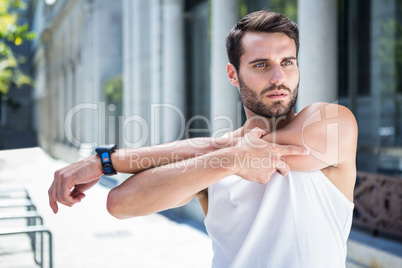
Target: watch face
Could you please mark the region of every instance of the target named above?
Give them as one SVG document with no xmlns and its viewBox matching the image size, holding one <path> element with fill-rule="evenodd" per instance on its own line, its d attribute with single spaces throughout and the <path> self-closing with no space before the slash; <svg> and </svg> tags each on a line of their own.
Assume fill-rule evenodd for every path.
<svg viewBox="0 0 402 268">
<path fill-rule="evenodd" d="M 110 162 L 109 158 L 109 154 L 108 152 L 104 152 L 103 154 L 102 152 L 101 158 L 103 163 L 108 163 Z"/>
</svg>

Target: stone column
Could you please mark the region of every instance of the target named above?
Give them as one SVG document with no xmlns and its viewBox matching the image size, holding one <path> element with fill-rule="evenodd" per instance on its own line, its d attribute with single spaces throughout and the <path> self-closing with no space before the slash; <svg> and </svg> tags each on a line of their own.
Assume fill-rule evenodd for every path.
<svg viewBox="0 0 402 268">
<path fill-rule="evenodd" d="M 300 44 L 299 59 L 300 79 L 299 96 L 297 104 L 297 110 L 299 111 L 310 104 L 316 102 L 335 102 L 338 98 L 337 45 L 337 8 L 335 0 L 322 1 L 308 0 L 298 0 L 298 22 L 300 33 Z"/>
<path fill-rule="evenodd" d="M 83 103 L 82 99 L 81 95 L 82 96 L 81 92 L 82 92 L 84 88 L 82 85 L 82 68 L 80 59 L 77 55 L 77 58 L 75 58 L 74 65 L 74 75 L 73 84 L 74 88 L 73 90 L 74 94 L 73 107 L 75 107 L 80 104 Z M 76 138 L 82 143 L 83 141 L 83 137 L 82 128 L 84 123 L 82 120 L 82 113 L 77 113 L 73 121 L 73 127 L 74 131 L 73 132 Z"/>
<path fill-rule="evenodd" d="M 40 116 L 38 119 L 40 122 L 40 130 L 38 134 L 39 144 L 44 150 L 49 151 L 50 149 L 50 145 L 53 141 L 53 137 L 52 133 L 55 127 L 51 127 L 53 120 L 54 112 L 51 112 L 51 103 L 55 100 L 52 100 L 53 95 L 53 91 L 51 87 L 52 83 L 51 68 L 52 64 L 51 59 L 51 54 L 52 44 L 51 33 L 49 28 L 45 28 L 40 37 L 40 41 L 43 45 L 44 57 L 44 69 L 37 70 L 40 72 L 44 72 L 44 94 L 43 98 L 41 102 L 40 111 L 41 109 Z"/>
<path fill-rule="evenodd" d="M 58 126 L 58 106 L 57 108 L 58 102 L 57 74 L 56 70 L 57 68 L 57 63 L 56 56 L 57 58 L 56 49 L 56 45 L 53 39 L 53 35 L 52 33 L 51 43 L 49 44 L 49 48 L 47 52 L 47 61 L 48 75 L 49 77 L 47 81 L 50 81 L 47 85 L 49 94 L 48 101 L 49 121 L 48 125 L 49 133 L 49 151 L 51 151 L 54 145 L 57 140 Z"/>
<path fill-rule="evenodd" d="M 84 29 L 83 22 L 84 16 L 83 12 L 79 12 L 76 27 L 76 32 L 74 56 L 74 101 L 73 105 L 76 106 L 84 103 L 83 96 L 82 98 L 82 93 L 85 88 L 83 84 L 84 77 L 83 74 L 82 58 L 83 50 L 83 27 Z M 74 122 L 75 134 L 77 138 L 81 143 L 84 142 L 83 137 L 83 127 L 84 123 L 82 113 L 77 113 Z M 80 7 L 84 6 L 81 3 Z"/>
<path fill-rule="evenodd" d="M 72 75 L 73 70 L 73 66 L 71 61 L 67 58 L 66 60 L 65 71 L 66 78 L 65 83 L 65 110 L 63 118 L 64 118 L 63 122 L 63 124 L 66 119 L 66 115 L 68 114 L 70 110 L 73 106 L 73 89 L 74 91 L 73 84 L 73 73 Z M 65 133 L 70 130 L 64 129 L 65 125 L 63 128 L 64 130 L 63 137 L 65 140 L 63 141 L 67 144 L 69 144 L 69 142 L 67 141 Z"/>
<path fill-rule="evenodd" d="M 134 22 L 133 5 L 134 1 L 130 0 L 123 0 L 123 6 L 122 10 L 123 14 L 123 115 L 125 119 L 132 115 L 132 107 L 131 103 L 133 96 L 132 92 L 133 74 L 134 73 L 132 64 L 131 64 L 133 56 L 133 34 L 132 27 L 134 27 Z M 119 146 L 125 146 L 125 142 L 128 137 L 133 135 L 127 131 L 125 125 L 121 125 L 122 135 L 123 140 Z"/>
<path fill-rule="evenodd" d="M 226 66 L 229 61 L 227 57 L 225 43 L 225 39 L 230 30 L 236 23 L 239 18 L 239 6 L 237 0 L 212 0 L 212 18 L 211 57 L 211 110 L 212 136 L 220 136 L 229 131 L 239 127 L 238 118 L 238 106 L 239 96 L 237 88 L 233 87 L 230 83 L 227 77 Z"/>
<path fill-rule="evenodd" d="M 159 104 L 161 103 L 162 89 L 162 66 L 161 62 L 162 52 L 162 19 L 161 0 L 151 0 L 150 15 L 151 13 L 150 34 L 151 49 L 150 68 L 151 77 L 150 86 L 150 99 L 151 107 L 149 107 L 151 112 L 150 117 L 150 130 L 151 144 L 159 144 L 163 141 L 161 140 L 162 134 L 161 113 L 161 109 L 155 108 Z"/>
<path fill-rule="evenodd" d="M 164 106 L 162 110 L 163 137 L 162 138 L 163 142 L 168 142 L 182 138 L 182 134 L 185 126 L 184 122 L 185 110 L 185 81 L 184 72 L 185 58 L 184 35 L 184 0 L 163 0 L 163 20 L 162 24 L 163 30 L 163 75 L 162 79 L 163 83 L 163 92 L 162 101 Z"/>
<path fill-rule="evenodd" d="M 94 35 L 95 24 L 94 17 L 94 2 L 90 1 L 87 1 L 84 6 L 84 13 L 82 35 L 82 68 L 83 72 L 82 74 L 83 84 L 82 99 L 85 109 L 79 112 L 82 116 L 82 121 L 87 123 L 82 125 L 83 141 L 88 144 L 94 145 L 93 142 L 98 142 L 98 132 L 97 128 L 98 122 L 94 115 L 97 114 L 97 110 L 93 109 L 95 105 L 99 105 L 98 101 L 94 101 L 95 97 L 95 91 L 94 86 L 96 77 L 95 70 L 95 62 L 97 56 L 94 50 L 95 50 L 94 43 L 96 43 L 96 35 Z"/>
<path fill-rule="evenodd" d="M 57 85 L 58 95 L 58 104 L 57 117 L 58 129 L 57 138 L 57 142 L 62 143 L 64 140 L 65 135 L 64 134 L 64 126 L 65 108 L 66 104 L 65 103 L 65 91 L 66 93 L 65 83 L 66 79 L 65 74 L 65 69 L 63 65 L 58 62 L 57 82 L 58 86 Z"/>
<path fill-rule="evenodd" d="M 124 0 L 123 3 L 123 77 L 123 114 L 126 121 L 122 125 L 122 139 L 120 146 L 132 147 L 136 147 L 137 142 L 141 139 L 142 131 L 142 125 L 137 123 L 138 116 L 142 116 L 143 96 L 147 89 L 142 88 L 142 84 L 143 78 L 141 74 L 142 66 L 141 62 L 142 58 L 142 40 L 141 31 L 142 27 L 150 27 L 141 21 L 143 9 L 141 0 Z"/>
<path fill-rule="evenodd" d="M 102 40 L 104 39 L 103 32 L 101 28 L 100 23 L 103 14 L 101 14 L 102 1 L 98 0 L 93 0 L 92 16 L 91 21 L 91 31 L 90 35 L 92 39 L 91 50 L 92 58 L 90 59 L 92 67 L 91 78 L 91 87 L 90 91 L 92 104 L 98 105 L 98 109 L 91 114 L 92 121 L 92 125 L 91 140 L 96 142 L 98 146 L 106 143 L 103 132 L 104 129 L 100 128 L 104 126 L 104 122 L 100 121 L 101 106 L 100 99 L 101 82 L 100 71 L 101 57 L 100 48 L 102 45 Z"/>
</svg>

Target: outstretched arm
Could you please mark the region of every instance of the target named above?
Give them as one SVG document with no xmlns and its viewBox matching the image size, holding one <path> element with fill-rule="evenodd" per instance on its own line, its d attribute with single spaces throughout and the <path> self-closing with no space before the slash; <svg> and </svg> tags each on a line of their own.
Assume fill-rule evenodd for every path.
<svg viewBox="0 0 402 268">
<path fill-rule="evenodd" d="M 194 139 L 184 140 L 155 146 L 132 149 L 122 149 L 115 152 L 111 156 L 114 167 L 117 172 L 134 174 L 144 170 L 170 163 L 179 161 L 208 153 L 221 148 L 232 146 L 236 143 L 236 139 L 220 138 L 215 139 L 205 138 L 196 138 Z M 55 214 L 58 210 L 57 202 L 67 206 L 72 206 L 83 199 L 85 196 L 84 192 L 97 183 L 102 173 L 101 165 L 98 156 L 94 155 L 65 167 L 56 171 L 54 176 L 54 180 L 48 192 L 50 206 Z"/>
</svg>

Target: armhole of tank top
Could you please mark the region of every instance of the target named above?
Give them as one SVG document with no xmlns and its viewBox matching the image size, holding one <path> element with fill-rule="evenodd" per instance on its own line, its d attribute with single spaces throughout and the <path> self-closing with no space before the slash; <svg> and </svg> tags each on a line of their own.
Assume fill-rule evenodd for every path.
<svg viewBox="0 0 402 268">
<path fill-rule="evenodd" d="M 209 217 L 212 207 L 211 205 L 213 200 L 213 191 L 214 185 L 210 185 L 208 188 L 208 208 L 207 213 L 204 218 L 204 224 L 209 218 Z"/>
<path fill-rule="evenodd" d="M 348 217 L 344 225 L 342 230 L 344 235 L 346 238 L 347 240 L 348 235 L 350 232 L 353 219 L 353 212 L 352 212 L 348 214 Z M 353 206 L 354 208 L 354 205 Z"/>
<path fill-rule="evenodd" d="M 354 207 L 354 203 L 349 200 L 332 182 L 321 170 L 319 170 L 315 172 L 312 172 L 316 174 L 316 175 L 320 175 L 325 184 L 327 184 L 332 190 L 335 193 L 341 198 L 348 207 L 348 208 L 352 207 L 352 208 Z"/>
</svg>

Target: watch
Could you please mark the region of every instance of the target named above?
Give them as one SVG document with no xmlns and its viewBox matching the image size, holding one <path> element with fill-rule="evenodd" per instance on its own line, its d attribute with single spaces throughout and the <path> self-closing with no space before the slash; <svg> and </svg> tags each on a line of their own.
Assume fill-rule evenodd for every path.
<svg viewBox="0 0 402 268">
<path fill-rule="evenodd" d="M 101 162 L 102 168 L 104 175 L 108 175 L 108 176 L 112 175 L 117 174 L 117 173 L 113 166 L 111 158 L 111 154 L 116 150 L 117 146 L 114 144 L 110 145 L 104 145 L 96 148 L 95 151 L 100 158 Z"/>
</svg>

